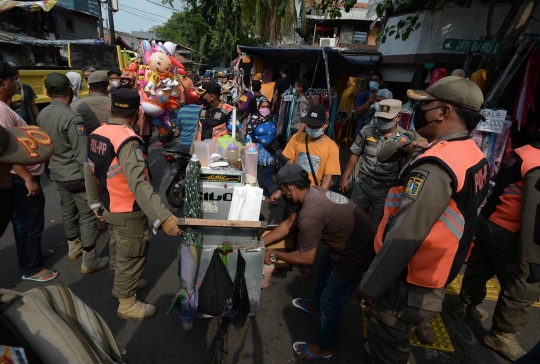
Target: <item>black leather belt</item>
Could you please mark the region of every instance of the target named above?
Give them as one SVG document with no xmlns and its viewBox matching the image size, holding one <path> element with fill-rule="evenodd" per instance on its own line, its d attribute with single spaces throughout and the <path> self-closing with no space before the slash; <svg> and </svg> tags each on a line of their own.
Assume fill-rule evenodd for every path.
<svg viewBox="0 0 540 364">
<path fill-rule="evenodd" d="M 362 180 L 369 186 L 376 189 L 383 189 L 390 188 L 393 184 L 393 182 L 379 182 L 375 180 L 360 172 L 359 171 L 358 176 L 361 180 Z"/>
</svg>

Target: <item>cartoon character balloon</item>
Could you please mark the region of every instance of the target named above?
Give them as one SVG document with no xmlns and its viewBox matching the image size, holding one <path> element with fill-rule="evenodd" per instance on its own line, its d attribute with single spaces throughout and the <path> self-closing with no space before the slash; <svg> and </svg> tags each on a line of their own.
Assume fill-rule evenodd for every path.
<svg viewBox="0 0 540 364">
<path fill-rule="evenodd" d="M 155 93 L 155 89 L 156 85 L 162 77 L 166 77 L 172 69 L 172 63 L 169 56 L 161 52 L 154 52 L 151 56 L 148 65 L 152 72 L 149 80 L 144 90 L 145 92 L 149 92 L 153 96 Z"/>
</svg>

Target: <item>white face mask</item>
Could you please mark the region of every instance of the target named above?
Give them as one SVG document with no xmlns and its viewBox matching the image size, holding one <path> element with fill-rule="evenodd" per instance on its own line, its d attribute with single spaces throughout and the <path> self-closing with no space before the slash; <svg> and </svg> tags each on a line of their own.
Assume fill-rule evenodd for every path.
<svg viewBox="0 0 540 364">
<path fill-rule="evenodd" d="M 112 81 L 112 86 L 115 88 L 119 88 L 121 85 L 121 81 L 119 80 L 116 80 Z"/>
<path fill-rule="evenodd" d="M 325 128 L 323 127 L 317 129 L 313 129 L 308 127 L 306 127 L 306 131 L 309 136 L 310 137 L 314 139 L 315 139 L 321 136 L 324 132 Z"/>
</svg>

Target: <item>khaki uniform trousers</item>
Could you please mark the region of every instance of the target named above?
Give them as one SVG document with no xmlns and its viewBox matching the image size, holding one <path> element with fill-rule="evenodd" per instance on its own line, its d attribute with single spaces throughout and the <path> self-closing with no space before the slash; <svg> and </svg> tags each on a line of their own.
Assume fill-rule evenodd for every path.
<svg viewBox="0 0 540 364">
<path fill-rule="evenodd" d="M 95 215 L 88 205 L 87 196 L 85 191 L 74 193 L 67 190 L 60 181 L 56 181 L 57 189 L 60 195 L 62 207 L 62 222 L 64 231 L 66 238 L 71 239 L 80 236 L 82 247 L 89 247 L 94 246 L 98 235 L 97 224 L 97 220 Z"/>
<path fill-rule="evenodd" d="M 377 300 L 371 311 L 368 321 L 368 342 L 373 363 L 378 364 L 407 364 L 411 350 L 410 343 L 410 338 L 419 324 L 427 324 L 441 311 L 445 293 L 445 288 L 432 289 L 416 286 L 406 282 L 404 278 L 399 278 L 390 287 L 383 297 Z"/>
<path fill-rule="evenodd" d="M 115 269 L 114 285 L 113 292 L 120 298 L 128 298 L 136 295 L 138 281 L 141 279 L 144 269 L 149 245 L 150 237 L 148 220 L 142 211 L 131 212 L 127 213 L 114 213 L 104 210 L 103 215 L 107 221 L 111 235 L 110 254 L 110 265 Z"/>
</svg>

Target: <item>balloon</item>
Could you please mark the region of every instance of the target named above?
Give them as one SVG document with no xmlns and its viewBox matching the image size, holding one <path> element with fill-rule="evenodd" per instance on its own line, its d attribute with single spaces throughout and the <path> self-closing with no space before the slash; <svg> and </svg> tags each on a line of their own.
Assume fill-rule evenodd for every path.
<svg viewBox="0 0 540 364">
<path fill-rule="evenodd" d="M 446 69 L 442 68 L 438 68 L 433 70 L 431 78 L 429 83 L 428 86 L 429 87 L 441 79 L 445 77 L 447 77 L 447 73 Z"/>
<path fill-rule="evenodd" d="M 157 90 L 156 89 L 155 95 L 156 93 L 157 101 L 161 104 L 165 104 L 169 100 L 170 90 L 166 89 L 161 89 L 161 88 Z"/>
<path fill-rule="evenodd" d="M 155 87 L 162 77 L 166 77 L 170 73 L 172 69 L 172 63 L 169 57 L 163 53 L 159 52 L 154 52 L 151 56 L 149 62 L 148 60 L 148 65 L 152 72 L 149 79 L 147 84 L 144 88 L 145 92 L 149 92 L 150 94 L 154 95 L 155 91 Z"/>
<path fill-rule="evenodd" d="M 171 42 L 165 42 L 162 47 L 166 49 L 169 55 L 174 55 L 176 51 L 177 45 Z"/>
<path fill-rule="evenodd" d="M 471 81 L 475 83 L 482 89 L 484 84 L 486 80 L 486 71 L 483 69 L 479 69 L 473 73 L 470 78 L 470 82 Z"/>
<path fill-rule="evenodd" d="M 148 100 L 150 101 L 145 101 L 141 102 L 141 105 L 145 113 L 149 115 L 154 117 L 159 116 L 163 114 L 164 110 L 161 106 L 156 104 L 157 103 L 153 100 Z"/>
<path fill-rule="evenodd" d="M 169 119 L 169 115 L 168 111 L 166 111 L 161 115 L 159 117 L 160 121 L 162 126 L 166 129 L 168 130 L 171 128 L 171 124 Z"/>
<path fill-rule="evenodd" d="M 167 135 L 168 131 L 169 130 L 164 127 L 160 125 L 159 127 L 158 125 L 158 134 L 163 136 L 166 135 Z M 155 118 L 154 120 L 156 120 Z"/>
</svg>

